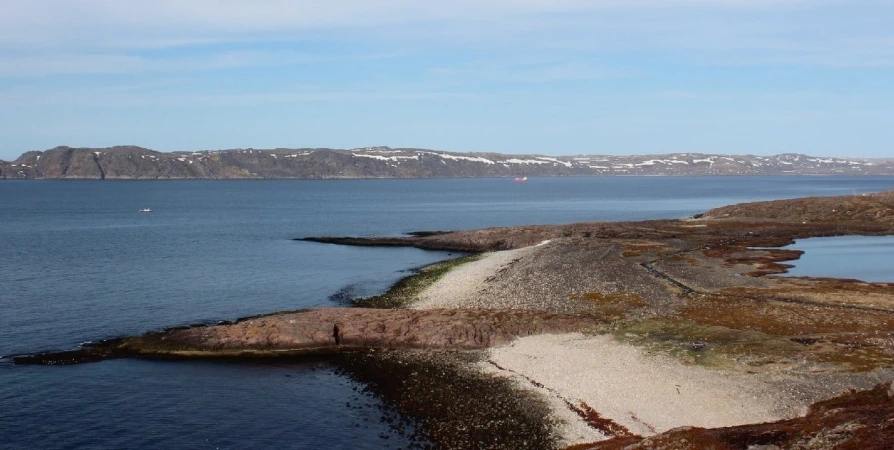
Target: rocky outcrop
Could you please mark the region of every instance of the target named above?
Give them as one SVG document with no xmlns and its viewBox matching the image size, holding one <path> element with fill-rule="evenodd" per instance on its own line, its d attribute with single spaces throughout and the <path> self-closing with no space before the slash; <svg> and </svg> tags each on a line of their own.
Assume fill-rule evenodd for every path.
<svg viewBox="0 0 894 450">
<path fill-rule="evenodd" d="M 680 238 L 706 245 L 713 245 L 739 237 L 744 233 L 763 237 L 765 246 L 785 245 L 795 239 L 824 236 L 847 235 L 879 235 L 894 234 L 894 190 L 873 194 L 804 198 L 740 204 L 713 209 L 693 220 L 659 220 L 636 222 L 592 222 L 555 225 L 536 225 L 415 234 L 395 237 L 304 237 L 297 240 L 334 244 L 364 246 L 409 246 L 427 250 L 475 252 L 516 249 L 559 238 L 590 239 L 666 240 Z"/>
<path fill-rule="evenodd" d="M 98 344 L 78 350 L 16 357 L 15 362 L 21 364 L 71 364 L 120 357 L 193 358 L 290 356 L 336 354 L 348 350 L 377 348 L 382 349 L 479 349 L 505 344 L 518 337 L 535 334 L 581 330 L 593 323 L 593 318 L 585 315 L 565 315 L 534 311 L 417 310 L 350 308 L 329 308 L 249 318 L 230 324 L 177 328 Z"/>
<path fill-rule="evenodd" d="M 346 150 L 324 149 L 234 149 L 230 150 L 164 153 L 134 146 L 120 146 L 108 148 L 81 148 L 59 147 L 41 152 L 27 152 L 13 162 L 0 161 L 0 178 L 92 179 L 296 178 L 301 179 L 336 178 L 411 178 L 642 175 L 686 176 L 699 175 L 774 175 L 797 174 L 894 175 L 894 159 L 820 158 L 796 154 L 769 156 L 729 156 L 689 153 L 623 156 L 576 156 L 508 155 L 492 153 L 462 153 L 416 149 L 393 149 L 386 147 L 374 147 Z"/>
<path fill-rule="evenodd" d="M 726 206 L 714 209 L 705 213 L 704 218 L 724 219 L 729 218 L 775 220 L 794 222 L 831 222 L 844 224 L 861 223 L 877 223 L 894 225 L 894 190 L 878 193 L 831 197 L 819 197 L 757 202 Z"/>
</svg>

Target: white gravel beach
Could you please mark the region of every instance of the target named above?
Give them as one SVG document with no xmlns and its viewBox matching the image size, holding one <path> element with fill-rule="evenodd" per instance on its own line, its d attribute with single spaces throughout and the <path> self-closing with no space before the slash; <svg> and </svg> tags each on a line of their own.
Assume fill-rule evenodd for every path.
<svg viewBox="0 0 894 450">
<path fill-rule="evenodd" d="M 577 415 L 570 412 L 563 401 L 578 405 L 582 402 L 595 410 L 601 416 L 627 428 L 631 433 L 648 436 L 682 426 L 691 426 L 711 428 L 772 421 L 795 415 L 799 412 L 791 409 L 785 411 L 773 386 L 759 376 L 730 374 L 684 364 L 668 356 L 647 353 L 642 349 L 617 342 L 611 336 L 588 336 L 576 334 L 543 335 L 521 338 L 506 346 L 489 350 L 489 359 L 493 364 L 481 364 L 484 371 L 517 378 L 520 384 L 544 393 L 549 397 L 559 397 L 562 401 L 552 403 L 557 405 L 556 414 L 567 425 L 559 428 L 564 441 L 569 444 L 602 440 L 604 435 L 588 427 Z M 530 381 L 535 381 L 544 387 L 537 387 Z"/>
<path fill-rule="evenodd" d="M 409 306 L 416 309 L 463 308 L 513 308 L 508 299 L 504 302 L 480 302 L 479 292 L 486 287 L 489 278 L 531 252 L 535 247 L 527 247 L 519 249 L 486 253 L 479 259 L 456 267 L 435 283 L 420 293 L 418 301 Z"/>
</svg>

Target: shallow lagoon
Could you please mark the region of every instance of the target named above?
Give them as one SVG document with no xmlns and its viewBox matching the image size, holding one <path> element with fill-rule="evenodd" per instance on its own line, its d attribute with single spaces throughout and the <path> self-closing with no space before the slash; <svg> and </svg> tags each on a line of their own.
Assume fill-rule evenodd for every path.
<svg viewBox="0 0 894 450">
<path fill-rule="evenodd" d="M 855 279 L 870 282 L 894 282 L 894 236 L 844 236 L 840 237 L 832 237 L 814 238 L 799 240 L 786 248 L 802 250 L 805 252 L 798 261 L 787 262 L 795 266 L 789 270 L 788 276 L 797 276 L 824 277 Z"/>
</svg>

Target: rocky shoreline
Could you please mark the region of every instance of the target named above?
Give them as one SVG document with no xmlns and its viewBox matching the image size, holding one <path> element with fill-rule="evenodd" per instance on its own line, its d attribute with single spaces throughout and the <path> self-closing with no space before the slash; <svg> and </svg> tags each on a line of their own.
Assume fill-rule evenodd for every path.
<svg viewBox="0 0 894 450">
<path fill-rule="evenodd" d="M 894 191 L 870 195 L 784 200 L 722 207 L 693 219 L 516 227 L 454 232 L 425 232 L 398 238 L 304 238 L 332 244 L 403 246 L 486 254 L 430 268 L 400 282 L 387 294 L 359 302 L 362 307 L 291 312 L 245 319 L 235 323 L 174 329 L 102 343 L 78 351 L 17 357 L 16 363 L 74 363 L 114 357 L 192 358 L 256 358 L 327 354 L 348 361 L 345 370 L 374 389 L 403 413 L 421 420 L 424 437 L 442 448 L 707 448 L 862 448 L 889 448 L 894 439 L 888 383 L 894 376 L 894 284 L 832 279 L 777 277 L 800 252 L 778 248 L 800 238 L 823 236 L 894 234 Z M 402 373 L 400 367 L 416 367 L 417 381 L 406 374 L 386 379 L 380 373 Z M 446 397 L 432 394 L 433 385 L 459 390 Z M 847 389 L 870 389 L 862 394 L 848 393 Z"/>
</svg>

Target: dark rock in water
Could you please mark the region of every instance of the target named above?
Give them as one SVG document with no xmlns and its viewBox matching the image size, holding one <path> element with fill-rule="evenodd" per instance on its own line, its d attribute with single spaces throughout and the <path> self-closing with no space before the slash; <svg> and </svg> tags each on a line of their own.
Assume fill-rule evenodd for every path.
<svg viewBox="0 0 894 450">
<path fill-rule="evenodd" d="M 414 231 L 406 233 L 407 236 L 422 237 L 435 236 L 439 235 L 448 234 L 452 231 Z"/>
<path fill-rule="evenodd" d="M 473 253 L 496 250 L 504 250 L 510 248 L 503 242 L 499 242 L 476 240 L 463 241 L 451 238 L 456 235 L 463 235 L 463 232 L 439 232 L 435 234 L 415 235 L 396 237 L 314 237 L 295 238 L 294 241 L 300 241 L 330 244 L 372 247 L 415 247 L 425 250 L 446 251 L 468 253 Z"/>
<path fill-rule="evenodd" d="M 16 364 L 51 365 L 67 365 L 93 362 L 108 359 L 105 354 L 84 350 L 70 350 L 72 351 L 50 352 L 31 355 L 14 356 L 12 361 Z"/>
<path fill-rule="evenodd" d="M 328 297 L 329 300 L 334 303 L 341 306 L 350 306 L 353 304 L 353 300 L 358 296 L 356 290 L 356 285 L 351 284 L 343 287 Z"/>
<path fill-rule="evenodd" d="M 27 365 L 67 365 L 97 362 L 103 360 L 127 357 L 127 352 L 122 350 L 118 346 L 122 340 L 115 339 L 86 344 L 78 349 L 74 350 L 50 352 L 46 352 L 29 355 L 17 355 L 12 358 L 14 364 Z"/>
<path fill-rule="evenodd" d="M 425 351 L 403 350 L 369 350 L 342 355 L 333 361 L 340 372 L 364 384 L 367 391 L 382 399 L 385 405 L 382 417 L 384 421 L 394 424 L 401 434 L 409 434 L 412 443 L 446 449 L 547 449 L 556 447 L 555 423 L 551 416 L 549 407 L 541 396 L 522 388 L 512 379 L 488 376 L 475 369 L 472 363 L 480 360 L 481 355 L 476 352 Z"/>
</svg>

